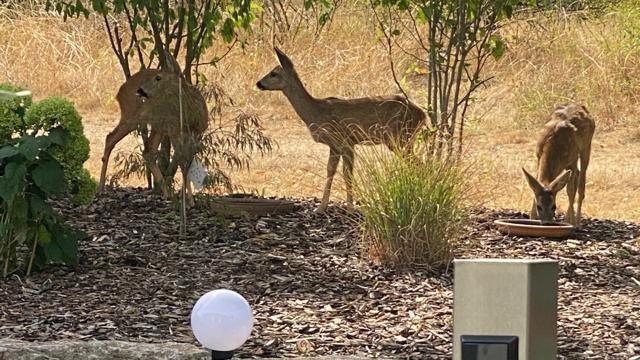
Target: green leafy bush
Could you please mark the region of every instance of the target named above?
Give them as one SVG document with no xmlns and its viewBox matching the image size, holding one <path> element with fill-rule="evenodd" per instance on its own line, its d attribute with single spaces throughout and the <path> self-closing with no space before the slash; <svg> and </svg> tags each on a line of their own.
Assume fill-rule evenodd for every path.
<svg viewBox="0 0 640 360">
<path fill-rule="evenodd" d="M 75 204 L 86 204 L 91 202 L 95 195 L 97 185 L 83 165 L 89 158 L 89 141 L 84 134 L 82 119 L 72 103 L 63 98 L 56 97 L 48 98 L 34 104 L 30 96 L 23 97 L 7 96 L 0 99 L 0 140 L 7 140 L 17 134 L 28 130 L 33 133 L 61 125 L 69 134 L 69 138 L 64 146 L 54 145 L 48 150 L 61 164 L 65 174 L 67 194 Z M 8 83 L 0 84 L 0 91 L 16 92 L 23 89 Z"/>
<path fill-rule="evenodd" d="M 68 179 L 68 184 L 73 187 L 68 191 L 71 195 L 71 199 L 74 204 L 88 204 L 92 202 L 95 197 L 97 189 L 97 183 L 91 176 L 88 170 L 82 167 L 77 173 L 65 173 L 66 178 Z"/>
<path fill-rule="evenodd" d="M 23 125 L 21 120 L 20 113 L 25 111 L 32 103 L 32 96 L 8 96 L 6 97 L 0 98 L 0 139 L 8 139 Z M 0 83 L 0 90 L 12 93 L 20 91 L 24 89 L 6 82 L 4 83 Z"/>
<path fill-rule="evenodd" d="M 3 277 L 26 264 L 28 275 L 34 265 L 39 268 L 49 263 L 77 264 L 77 241 L 85 235 L 68 227 L 56 213 L 47 201 L 50 196 L 65 194 L 65 175 L 62 166 L 49 150 L 55 147 L 64 147 L 69 137 L 68 132 L 59 126 L 48 128 L 42 134 L 34 135 L 22 130 L 19 137 L 0 140 L 0 264 Z M 29 249 L 21 262 L 18 258 L 21 249 Z M 16 111 L 19 121 L 22 122 L 24 111 Z"/>
<path fill-rule="evenodd" d="M 61 163 L 66 177 L 67 189 L 72 201 L 77 204 L 84 204 L 92 202 L 97 185 L 83 166 L 84 162 L 88 160 L 90 151 L 89 142 L 85 135 L 81 117 L 71 102 L 63 98 L 51 97 L 34 104 L 28 110 L 25 116 L 25 122 L 30 129 L 41 130 L 57 126 L 61 126 L 69 132 L 69 141 L 63 146 L 52 146 L 51 151 L 52 155 Z"/>
<path fill-rule="evenodd" d="M 430 268 L 438 268 L 448 264 L 452 259 L 452 245 L 457 240 L 466 217 L 466 181 L 467 169 L 454 161 L 415 157 L 398 154 L 392 155 L 378 148 L 370 148 L 358 158 L 360 163 L 354 177 L 355 196 L 359 203 L 359 209 L 362 214 L 360 223 L 364 248 L 373 259 L 383 264 L 398 266 L 426 266 Z"/>
</svg>

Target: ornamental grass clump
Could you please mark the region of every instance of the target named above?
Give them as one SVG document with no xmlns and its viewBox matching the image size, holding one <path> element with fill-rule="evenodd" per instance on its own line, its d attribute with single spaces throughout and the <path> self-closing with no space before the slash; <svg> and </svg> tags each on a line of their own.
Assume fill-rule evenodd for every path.
<svg viewBox="0 0 640 360">
<path fill-rule="evenodd" d="M 369 148 L 359 157 L 360 163 L 355 175 L 355 194 L 361 214 L 360 222 L 361 234 L 365 252 L 373 260 L 385 265 L 402 267 L 425 266 L 431 269 L 437 269 L 448 265 L 452 259 L 452 249 L 461 232 L 465 220 L 468 196 L 466 181 L 469 170 L 455 160 L 445 160 L 400 154 L 391 154 L 378 148 Z"/>
</svg>

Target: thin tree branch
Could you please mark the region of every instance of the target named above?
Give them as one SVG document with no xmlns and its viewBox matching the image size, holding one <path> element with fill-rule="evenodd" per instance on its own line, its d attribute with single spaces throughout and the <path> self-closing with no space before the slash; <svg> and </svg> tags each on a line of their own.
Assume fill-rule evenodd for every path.
<svg viewBox="0 0 640 360">
<path fill-rule="evenodd" d="M 386 40 L 387 57 L 388 57 L 393 79 L 396 85 L 406 99 L 409 100 L 409 98 L 407 94 L 401 85 L 397 77 L 394 63 L 393 58 L 392 50 L 393 46 L 393 42 L 391 38 L 392 34 L 389 34 L 384 24 L 377 11 L 376 12 L 376 7 L 372 0 L 370 0 L 370 4 L 375 18 Z M 388 10 L 389 30 L 390 31 L 393 19 L 393 16 L 391 12 L 391 8 L 390 6 L 386 8 Z"/>
</svg>

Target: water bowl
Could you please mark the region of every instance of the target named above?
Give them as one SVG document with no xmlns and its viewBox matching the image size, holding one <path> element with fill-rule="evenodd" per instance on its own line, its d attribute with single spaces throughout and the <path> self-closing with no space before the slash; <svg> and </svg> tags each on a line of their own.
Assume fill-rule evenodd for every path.
<svg viewBox="0 0 640 360">
<path fill-rule="evenodd" d="M 542 225 L 540 220 L 526 219 L 499 219 L 494 221 L 499 231 L 504 234 L 509 235 L 528 237 L 537 237 L 560 238 L 566 237 L 572 233 L 574 229 L 574 226 L 570 224 L 561 222 L 553 222 L 549 224 Z"/>
</svg>

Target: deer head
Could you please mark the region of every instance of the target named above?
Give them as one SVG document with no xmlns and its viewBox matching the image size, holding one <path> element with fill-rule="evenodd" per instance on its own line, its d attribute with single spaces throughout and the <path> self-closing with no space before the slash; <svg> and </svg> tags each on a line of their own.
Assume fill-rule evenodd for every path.
<svg viewBox="0 0 640 360">
<path fill-rule="evenodd" d="M 143 99 L 144 102 L 150 99 L 159 97 L 160 94 L 167 93 L 171 93 L 175 91 L 170 91 L 173 87 L 177 92 L 177 87 L 179 83 L 179 75 L 174 73 L 166 72 L 160 72 L 150 80 L 142 84 L 136 91 L 136 95 Z"/>
<path fill-rule="evenodd" d="M 534 193 L 537 213 L 540 220 L 543 225 L 552 223 L 555 217 L 556 205 L 556 194 L 565 187 L 570 179 L 572 174 L 570 170 L 565 170 L 550 183 L 547 185 L 543 184 L 530 174 L 523 168 L 524 175 L 531 189 Z"/>
<path fill-rule="evenodd" d="M 156 97 L 164 91 L 165 92 L 170 87 L 178 88 L 176 87 L 180 83 L 179 79 L 183 76 L 179 65 L 176 59 L 165 49 L 163 52 L 163 57 L 165 60 L 165 67 L 151 79 L 141 84 L 141 85 L 136 91 L 136 95 L 141 98 L 143 102 Z"/>
<path fill-rule="evenodd" d="M 294 67 L 292 61 L 281 50 L 276 47 L 274 47 L 276 54 L 281 65 L 277 66 L 255 84 L 261 90 L 280 90 L 282 91 L 289 87 L 291 81 L 293 81 L 298 76 L 291 76 L 295 74 Z"/>
</svg>

